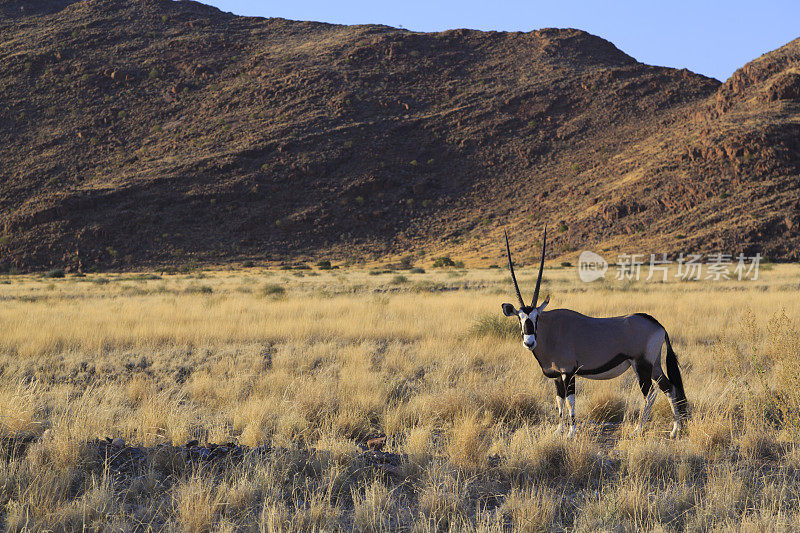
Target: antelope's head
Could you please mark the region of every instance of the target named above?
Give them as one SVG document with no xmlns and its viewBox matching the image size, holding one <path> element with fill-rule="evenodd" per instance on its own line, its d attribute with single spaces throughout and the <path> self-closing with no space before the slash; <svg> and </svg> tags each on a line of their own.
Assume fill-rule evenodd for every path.
<svg viewBox="0 0 800 533">
<path fill-rule="evenodd" d="M 526 305 L 523 299 L 515 276 L 507 233 L 505 234 L 509 266 L 510 271 L 516 293 L 520 306 L 517 310 L 512 304 L 506 303 L 502 304 L 503 313 L 507 316 L 515 316 L 519 319 L 523 341 L 523 345 L 531 351 L 535 348 L 537 343 L 538 321 L 541 313 L 549 303 L 549 295 L 539 306 L 538 299 L 542 276 L 546 246 L 546 228 L 545 226 L 540 266 L 535 289 L 531 305 Z"/>
</svg>

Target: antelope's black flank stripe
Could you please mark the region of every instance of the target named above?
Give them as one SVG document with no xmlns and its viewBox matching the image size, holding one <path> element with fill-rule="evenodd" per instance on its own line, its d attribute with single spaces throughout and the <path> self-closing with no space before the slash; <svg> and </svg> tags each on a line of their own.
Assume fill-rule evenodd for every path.
<svg viewBox="0 0 800 533">
<path fill-rule="evenodd" d="M 610 370 L 618 366 L 631 358 L 625 354 L 619 354 L 606 363 L 594 369 L 578 368 L 575 373 L 580 376 L 601 374 Z"/>
</svg>

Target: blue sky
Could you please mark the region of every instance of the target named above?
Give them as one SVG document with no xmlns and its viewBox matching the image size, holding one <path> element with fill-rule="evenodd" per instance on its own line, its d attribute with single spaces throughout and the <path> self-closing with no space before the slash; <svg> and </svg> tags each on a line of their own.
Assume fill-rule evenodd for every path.
<svg viewBox="0 0 800 533">
<path fill-rule="evenodd" d="M 548 27 L 568 27 L 579 28 L 609 40 L 625 52 L 643 63 L 689 69 L 724 81 L 743 64 L 800 36 L 800 0 L 728 1 L 643 0 L 633 1 L 592 0 L 576 1 L 540 1 L 408 0 L 403 2 L 350 0 L 329 1 L 317 0 L 271 1 L 237 0 L 201 0 L 223 10 L 245 15 L 319 21 L 344 24 L 378 23 L 418 31 L 437 31 L 456 28 L 468 28 L 484 30 L 527 31 Z"/>
</svg>

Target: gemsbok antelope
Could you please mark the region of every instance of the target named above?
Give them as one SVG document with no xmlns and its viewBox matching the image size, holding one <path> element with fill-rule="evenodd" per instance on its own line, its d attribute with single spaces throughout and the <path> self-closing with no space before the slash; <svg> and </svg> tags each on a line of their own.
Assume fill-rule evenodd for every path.
<svg viewBox="0 0 800 533">
<path fill-rule="evenodd" d="M 508 303 L 501 304 L 504 315 L 517 317 L 520 323 L 524 346 L 532 352 L 546 377 L 555 380 L 559 418 L 558 433 L 563 430 L 564 401 L 569 404 L 569 437 L 575 433 L 575 376 L 591 379 L 610 379 L 620 376 L 630 367 L 634 369 L 645 401 L 636 431 L 641 430 L 648 418 L 657 393 L 652 386 L 653 380 L 669 399 L 674 419 L 670 437 L 677 437 L 682 429 L 682 420 L 687 412 L 687 403 L 677 360 L 665 328 L 652 316 L 642 313 L 606 318 L 589 317 L 569 309 L 544 310 L 549 302 L 549 295 L 539 306 L 538 299 L 543 271 L 547 232 L 545 227 L 539 272 L 531 305 L 525 305 L 515 276 L 507 233 L 505 237 L 511 276 L 520 305 L 518 309 Z M 661 346 L 666 343 L 666 375 L 661 369 Z"/>
</svg>

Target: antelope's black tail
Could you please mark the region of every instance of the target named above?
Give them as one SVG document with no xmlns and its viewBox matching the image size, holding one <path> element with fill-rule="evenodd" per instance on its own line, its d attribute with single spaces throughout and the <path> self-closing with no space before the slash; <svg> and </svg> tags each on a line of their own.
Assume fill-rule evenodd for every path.
<svg viewBox="0 0 800 533">
<path fill-rule="evenodd" d="M 675 393 L 675 399 L 676 405 L 681 415 L 686 416 L 688 413 L 687 399 L 685 394 L 679 367 L 676 355 L 672 347 L 668 334 L 665 329 L 665 340 L 667 349 L 666 354 L 666 365 L 667 377 L 674 387 Z"/>
</svg>

